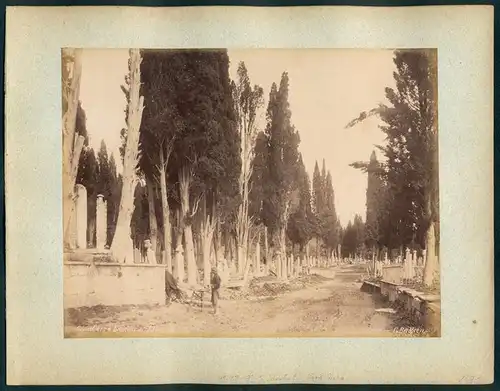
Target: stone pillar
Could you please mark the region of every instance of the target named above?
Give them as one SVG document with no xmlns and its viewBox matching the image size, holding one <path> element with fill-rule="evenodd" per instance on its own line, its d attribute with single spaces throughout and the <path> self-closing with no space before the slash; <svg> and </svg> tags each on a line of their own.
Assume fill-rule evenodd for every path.
<svg viewBox="0 0 500 391">
<path fill-rule="evenodd" d="M 410 279 L 411 277 L 411 270 L 410 272 L 411 266 L 411 261 L 412 259 L 411 252 L 409 248 L 407 248 L 405 254 L 404 264 L 403 269 L 404 273 L 403 274 L 405 279 Z"/>
<path fill-rule="evenodd" d="M 415 250 L 413 250 L 412 254 L 411 267 L 410 273 L 412 280 L 415 276 L 415 268 L 417 265 L 417 251 Z"/>
<path fill-rule="evenodd" d="M 104 199 L 104 195 L 98 195 L 96 205 L 96 246 L 98 250 L 104 250 L 106 245 L 107 231 L 107 203 Z"/>
<path fill-rule="evenodd" d="M 281 273 L 282 271 L 282 277 L 284 281 L 288 280 L 288 269 L 289 257 L 288 259 L 285 251 L 282 255 L 281 260 L 282 258 L 282 268 Z"/>
<path fill-rule="evenodd" d="M 175 261 L 175 267 L 173 275 L 179 282 L 183 282 L 184 278 L 184 263 L 183 248 L 182 244 L 178 244 L 175 250 L 175 255 L 174 253 Z"/>
<path fill-rule="evenodd" d="M 87 247 L 87 218 L 88 220 L 87 211 L 87 192 L 85 187 L 80 184 L 76 184 L 76 214 L 76 242 L 77 248 L 84 249 Z"/>
<path fill-rule="evenodd" d="M 69 230 L 70 230 L 69 239 L 69 243 L 70 249 L 75 249 L 77 245 L 77 228 L 76 207 L 76 196 L 75 196 L 72 201 L 73 202 L 72 213 L 70 217 Z"/>
<path fill-rule="evenodd" d="M 257 276 L 260 276 L 262 274 L 261 269 L 261 260 L 260 247 L 260 243 L 261 242 L 257 241 L 256 246 L 256 258 L 255 262 L 256 266 L 256 270 L 255 272 Z"/>
<path fill-rule="evenodd" d="M 156 264 L 156 256 L 153 250 L 152 244 L 150 239 L 146 239 L 144 242 L 145 254 L 146 260 L 145 258 L 146 263 L 151 264 Z"/>
</svg>

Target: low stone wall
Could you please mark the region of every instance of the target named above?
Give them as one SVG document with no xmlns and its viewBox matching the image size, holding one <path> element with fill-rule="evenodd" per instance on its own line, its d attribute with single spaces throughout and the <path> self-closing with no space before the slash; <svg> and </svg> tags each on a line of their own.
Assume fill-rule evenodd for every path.
<svg viewBox="0 0 500 391">
<path fill-rule="evenodd" d="M 64 308 L 72 308 L 85 306 L 106 305 L 118 305 L 159 304 L 165 302 L 165 265 L 127 264 L 103 262 L 68 261 L 64 263 Z"/>
<path fill-rule="evenodd" d="M 363 292 L 380 295 L 381 293 L 381 287 L 379 283 L 372 282 L 368 281 L 364 281 L 361 287 L 361 291 Z"/>
<path fill-rule="evenodd" d="M 384 297 L 390 302 L 399 306 L 401 311 L 403 311 L 417 323 L 427 330 L 432 331 L 439 336 L 441 335 L 441 316 L 440 295 L 426 295 L 413 289 L 407 288 L 394 283 L 382 280 L 376 283 L 367 281 L 364 282 L 361 288 L 362 291 L 374 294 L 379 294 Z"/>
<path fill-rule="evenodd" d="M 382 296 L 386 297 L 388 298 L 390 302 L 394 302 L 397 300 L 398 296 L 397 291 L 398 285 L 392 282 L 384 281 L 380 281 L 381 292 Z"/>
</svg>

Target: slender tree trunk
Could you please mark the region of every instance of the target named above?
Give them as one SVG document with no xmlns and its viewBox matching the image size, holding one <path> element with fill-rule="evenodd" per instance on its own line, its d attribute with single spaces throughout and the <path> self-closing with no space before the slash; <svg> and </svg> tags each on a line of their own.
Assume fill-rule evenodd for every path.
<svg viewBox="0 0 500 391">
<path fill-rule="evenodd" d="M 432 284 L 434 279 L 435 273 L 439 272 L 438 250 L 437 252 L 438 245 L 437 224 L 439 217 L 439 178 L 438 161 L 439 157 L 438 146 L 437 113 L 436 111 L 434 122 L 430 130 L 431 134 L 430 153 L 431 151 L 431 160 L 427 193 L 426 211 L 430 221 L 426 236 L 427 259 L 425 261 L 423 280 L 424 284 L 428 286 Z M 434 90 L 437 95 L 437 89 L 435 86 Z"/>
<path fill-rule="evenodd" d="M 427 259 L 423 261 L 425 262 L 423 276 L 423 280 L 424 284 L 428 286 L 432 285 L 434 278 L 434 274 L 436 273 L 438 266 L 438 261 L 436 251 L 436 240 L 435 227 L 434 222 L 431 222 L 429 229 L 427 231 L 426 244 L 427 250 L 426 255 Z"/>
<path fill-rule="evenodd" d="M 279 230 L 279 249 L 281 257 L 281 279 L 286 280 L 287 280 L 288 270 L 287 266 L 286 247 L 286 230 L 285 226 L 281 226 Z"/>
<path fill-rule="evenodd" d="M 131 236 L 130 225 L 134 207 L 134 193 L 137 180 L 135 169 L 136 170 L 138 159 L 139 133 L 142 117 L 144 99 L 140 94 L 140 85 L 141 83 L 140 72 L 141 57 L 139 49 L 130 49 L 130 56 L 131 63 L 130 70 L 130 96 L 128 106 L 128 126 L 123 168 L 123 185 L 116 230 L 111 248 L 112 252 L 119 262 L 133 263 L 133 246 Z"/>
<path fill-rule="evenodd" d="M 187 263 L 188 283 L 190 285 L 195 285 L 197 282 L 197 267 L 195 258 L 194 245 L 191 219 L 193 215 L 189 216 L 189 221 L 186 221 L 190 212 L 189 197 L 189 191 L 191 183 L 191 173 L 188 167 L 184 167 L 180 169 L 179 181 L 181 204 L 181 214 L 180 218 L 183 220 L 184 234 L 184 255 Z"/>
<path fill-rule="evenodd" d="M 210 269 L 211 267 L 210 262 L 212 246 L 213 238 L 215 227 L 215 222 L 213 216 L 207 214 L 206 207 L 206 201 L 207 200 L 203 199 L 204 205 L 203 209 L 204 213 L 203 220 L 201 226 L 201 241 L 200 239 L 202 250 L 202 259 L 204 274 L 204 278 L 203 285 L 206 286 L 210 285 Z M 214 210 L 213 208 L 212 212 L 213 214 Z"/>
<path fill-rule="evenodd" d="M 63 227 L 64 243 L 65 247 L 71 247 L 71 232 L 70 223 L 74 210 L 74 199 L 75 195 L 74 191 L 79 161 L 84 142 L 84 137 L 76 133 L 76 119 L 78 106 L 82 68 L 81 57 L 81 49 L 74 50 L 73 70 L 69 88 L 67 92 L 63 90 L 67 100 L 67 109 L 62 118 L 63 124 L 63 213 Z"/>
<path fill-rule="evenodd" d="M 260 231 L 257 237 L 255 259 L 256 269 L 255 271 L 256 275 L 260 276 L 262 274 L 261 269 L 261 256 L 260 237 Z"/>
<path fill-rule="evenodd" d="M 168 202 L 167 187 L 167 179 L 166 170 L 168 162 L 164 155 L 163 149 L 161 146 L 160 151 L 160 186 L 162 206 L 162 213 L 164 226 L 163 233 L 163 246 L 164 250 L 162 263 L 166 265 L 168 271 L 172 274 L 172 242 L 171 233 L 170 210 Z"/>
<path fill-rule="evenodd" d="M 150 239 L 152 248 L 154 255 L 152 261 L 155 265 L 157 262 L 156 258 L 157 244 L 157 234 L 158 232 L 156 215 L 154 193 L 154 187 L 151 179 L 146 178 L 147 189 L 148 197 L 148 207 L 150 235 Z"/>
<path fill-rule="evenodd" d="M 204 286 L 210 285 L 210 261 L 212 245 L 212 235 L 213 231 L 211 231 L 211 224 L 210 219 L 211 218 L 207 217 L 207 223 L 206 221 L 207 226 L 205 229 L 204 236 L 202 240 L 203 247 L 203 251 L 202 255 L 203 257 L 204 279 Z"/>
<path fill-rule="evenodd" d="M 276 263 L 277 271 L 277 275 L 278 279 L 283 280 L 287 280 L 287 269 L 286 246 L 285 240 L 286 236 L 286 231 L 284 226 L 281 223 L 277 230 L 276 235 L 277 255 Z"/>
<path fill-rule="evenodd" d="M 222 235 L 219 221 L 216 222 L 216 227 L 214 231 L 214 241 L 213 239 L 214 250 L 216 262 L 216 266 L 218 266 L 221 261 L 223 257 L 222 240 Z"/>
<path fill-rule="evenodd" d="M 173 275 L 176 278 L 181 282 L 185 281 L 184 280 L 184 259 L 183 252 L 184 254 L 183 245 L 183 230 L 182 221 L 180 217 L 181 214 L 180 209 L 176 209 L 177 222 L 175 240 L 175 257 L 174 259 L 175 263 L 175 267 Z"/>
<path fill-rule="evenodd" d="M 265 264 L 265 275 L 267 276 L 269 273 L 269 267 L 271 260 L 269 254 L 268 232 L 268 230 L 266 226 L 264 228 L 264 244 Z"/>
</svg>

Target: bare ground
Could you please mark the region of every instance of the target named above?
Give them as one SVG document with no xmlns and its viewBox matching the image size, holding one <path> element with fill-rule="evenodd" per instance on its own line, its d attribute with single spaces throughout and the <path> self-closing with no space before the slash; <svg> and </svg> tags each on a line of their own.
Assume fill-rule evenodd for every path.
<svg viewBox="0 0 500 391">
<path fill-rule="evenodd" d="M 105 336 L 112 336 L 128 334 L 132 336 L 211 336 L 239 337 L 246 336 L 354 336 L 358 337 L 383 336 L 410 336 L 393 331 L 397 328 L 412 326 L 401 315 L 376 312 L 376 308 L 387 307 L 383 303 L 375 301 L 372 295 L 360 291 L 359 277 L 365 268 L 358 266 L 346 266 L 336 269 L 315 269 L 315 275 L 301 277 L 287 284 L 274 284 L 264 279 L 256 279 L 247 292 L 242 293 L 226 290 L 222 292 L 219 311 L 215 316 L 208 300 L 204 308 L 176 303 L 170 305 L 144 306 L 98 307 L 74 309 L 65 312 L 65 336 L 70 337 L 87 337 L 100 335 Z"/>
</svg>

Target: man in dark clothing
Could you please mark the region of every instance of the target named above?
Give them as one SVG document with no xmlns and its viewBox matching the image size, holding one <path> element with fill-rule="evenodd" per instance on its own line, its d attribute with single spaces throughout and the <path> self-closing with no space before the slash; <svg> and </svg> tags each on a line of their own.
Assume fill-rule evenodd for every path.
<svg viewBox="0 0 500 391">
<path fill-rule="evenodd" d="M 219 291 L 221 283 L 221 280 L 219 275 L 218 275 L 216 267 L 212 267 L 211 272 L 211 299 L 214 310 L 214 314 L 218 313 L 217 312 L 218 307 Z"/>
</svg>

